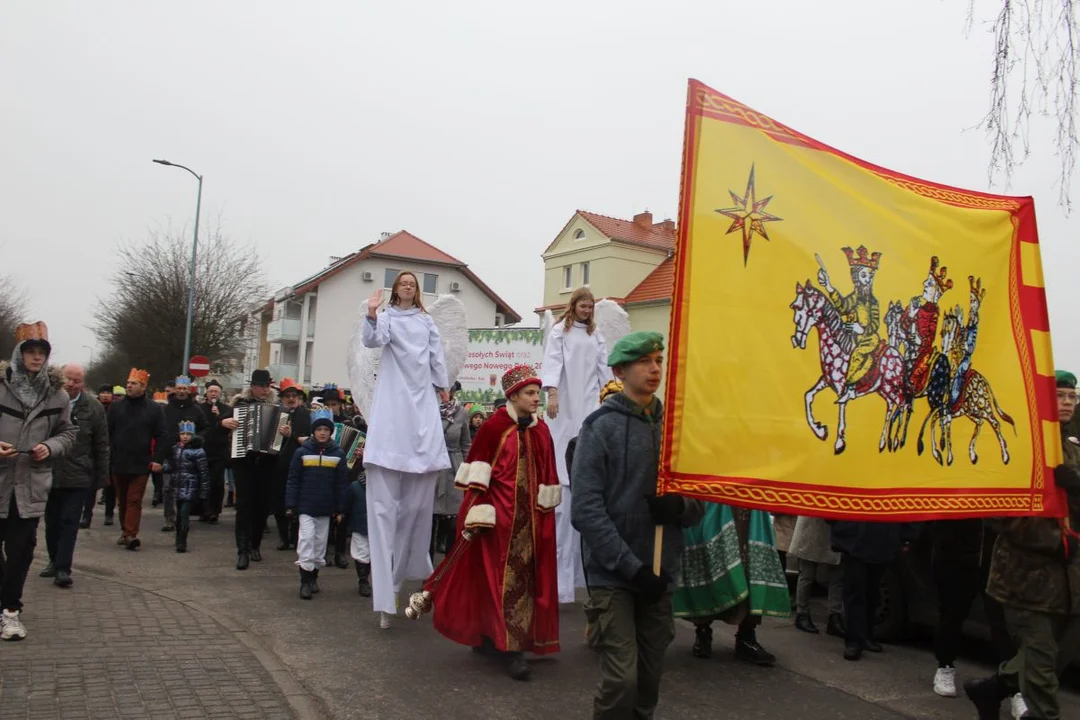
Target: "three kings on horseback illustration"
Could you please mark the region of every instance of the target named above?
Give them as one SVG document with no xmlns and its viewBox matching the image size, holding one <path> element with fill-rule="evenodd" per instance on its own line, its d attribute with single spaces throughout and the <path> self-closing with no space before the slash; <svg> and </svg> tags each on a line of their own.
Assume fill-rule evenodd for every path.
<svg viewBox="0 0 1080 720">
<path fill-rule="evenodd" d="M 819 266 L 817 288 L 809 282 L 796 284 L 796 297 L 789 306 L 794 312 L 793 348 L 805 349 L 810 330 L 818 329 L 821 376 L 803 396 L 807 425 L 820 440 L 827 440 L 829 428 L 814 417 L 813 402 L 820 391 L 830 387 L 837 396 L 838 416 L 834 452 L 839 455 L 846 449 L 847 403 L 871 395 L 881 396 L 887 406 L 877 449 L 894 452 L 905 446 L 916 399 L 926 398 L 929 410 L 920 428 L 917 445 L 919 455 L 925 451 L 924 434 L 929 427 L 931 453 L 940 464 L 953 464 L 952 420 L 966 416 L 975 426 L 968 452 L 970 461 L 977 464 L 976 442 L 985 423 L 995 432 L 1004 464 L 1010 461 L 1008 446 L 1002 433 L 1001 420 L 1015 427 L 1013 419 L 1001 409 L 986 378 L 971 366 L 978 335 L 979 311 L 986 293 L 979 280 L 969 275 L 969 305 L 967 323 L 960 305 L 941 316 L 940 301 L 954 285 L 938 258 L 933 256 L 920 294 L 907 304 L 890 301 L 883 319 L 873 283 L 883 255 L 861 246 L 841 248 L 848 260 L 853 291 L 844 296 L 834 287 L 821 256 L 815 256 Z M 942 345 L 937 345 L 940 320 Z M 883 320 L 887 338 L 880 337 Z"/>
</svg>

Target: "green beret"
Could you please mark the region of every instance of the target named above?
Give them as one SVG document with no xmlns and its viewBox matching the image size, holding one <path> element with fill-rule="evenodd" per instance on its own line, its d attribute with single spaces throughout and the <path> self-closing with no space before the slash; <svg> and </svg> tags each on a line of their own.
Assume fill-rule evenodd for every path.
<svg viewBox="0 0 1080 720">
<path fill-rule="evenodd" d="M 1077 385 L 1077 376 L 1071 372 L 1063 370 L 1059 370 L 1055 372 L 1056 384 L 1058 388 L 1064 388 L 1075 389 Z"/>
<path fill-rule="evenodd" d="M 664 350 L 664 342 L 663 337 L 660 333 L 648 331 L 641 331 L 628 334 L 616 343 L 608 358 L 608 366 L 613 367 L 634 362 L 652 353 Z"/>
</svg>

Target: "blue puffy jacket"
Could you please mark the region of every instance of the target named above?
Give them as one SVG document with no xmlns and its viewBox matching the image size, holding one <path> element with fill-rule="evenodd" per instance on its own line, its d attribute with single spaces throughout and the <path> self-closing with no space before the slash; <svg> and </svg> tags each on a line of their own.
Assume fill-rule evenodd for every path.
<svg viewBox="0 0 1080 720">
<path fill-rule="evenodd" d="M 308 438 L 294 453 L 289 469 L 285 495 L 285 508 L 314 517 L 325 517 L 342 512 L 345 504 L 344 496 L 348 489 L 348 468 L 344 452 L 331 440 L 322 446 L 312 438 Z"/>
<path fill-rule="evenodd" d="M 351 483 L 345 495 L 345 503 L 342 510 L 348 517 L 348 532 L 367 536 L 368 532 L 366 501 L 366 476 L 363 474 Z"/>
<path fill-rule="evenodd" d="M 163 472 L 172 474 L 172 485 L 176 491 L 176 499 L 181 502 L 191 502 L 196 499 L 205 500 L 209 498 L 211 484 L 207 456 L 202 446 L 202 439 L 196 436 L 185 447 L 176 442 L 163 466 Z"/>
</svg>

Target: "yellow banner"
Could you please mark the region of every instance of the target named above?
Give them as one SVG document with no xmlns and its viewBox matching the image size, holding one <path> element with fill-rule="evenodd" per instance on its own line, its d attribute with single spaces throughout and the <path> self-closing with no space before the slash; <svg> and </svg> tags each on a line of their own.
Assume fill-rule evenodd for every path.
<svg viewBox="0 0 1080 720">
<path fill-rule="evenodd" d="M 692 80 L 689 97 L 667 390 L 667 417 L 660 490 L 787 513 L 856 518 L 918 519 L 1057 512 L 1051 471 L 1061 454 L 1045 301 L 1032 200 L 971 192 L 925 182 L 877 167 L 823 145 Z"/>
</svg>

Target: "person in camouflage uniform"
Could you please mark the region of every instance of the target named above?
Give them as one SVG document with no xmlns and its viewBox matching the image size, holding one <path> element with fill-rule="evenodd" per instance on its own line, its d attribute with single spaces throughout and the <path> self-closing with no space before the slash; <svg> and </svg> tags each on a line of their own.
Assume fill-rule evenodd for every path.
<svg viewBox="0 0 1080 720">
<path fill-rule="evenodd" d="M 995 676 L 964 684 L 967 695 L 977 707 L 980 719 L 998 718 L 999 702 L 1019 690 L 1029 707 L 1025 717 L 1055 720 L 1061 717 L 1057 696 L 1060 675 L 1080 648 L 1080 537 L 1073 528 L 1080 527 L 1080 442 L 1066 431 L 1077 407 L 1076 375 L 1059 370 L 1056 374 L 1059 417 L 1062 426 L 1064 463 L 1056 468 L 1054 474 L 1057 487 L 1067 493 L 1068 518 L 1023 517 L 998 520 L 999 536 L 995 544 L 986 593 L 1004 605 L 1007 624 L 1018 645 L 1018 654 L 1002 665 Z"/>
</svg>

